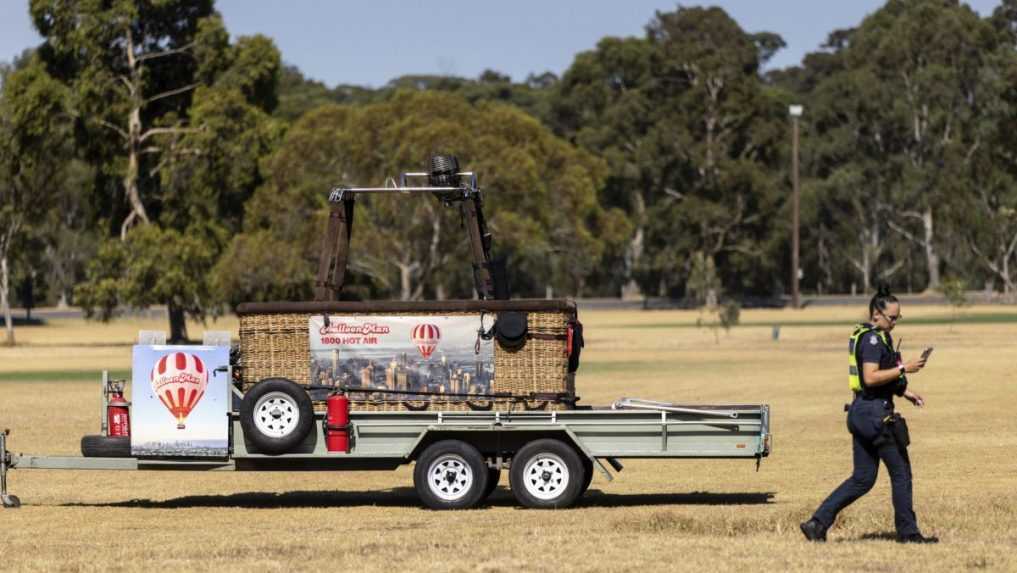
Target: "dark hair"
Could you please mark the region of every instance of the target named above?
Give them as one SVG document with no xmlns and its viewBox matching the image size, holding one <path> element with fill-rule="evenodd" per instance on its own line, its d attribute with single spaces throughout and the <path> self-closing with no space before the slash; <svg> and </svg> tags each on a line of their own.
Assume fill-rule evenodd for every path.
<svg viewBox="0 0 1017 573">
<path fill-rule="evenodd" d="M 890 291 L 888 285 L 882 284 L 878 286 L 876 294 L 874 294 L 869 303 L 869 317 L 877 310 L 884 311 L 889 303 L 899 303 L 898 299 Z"/>
</svg>

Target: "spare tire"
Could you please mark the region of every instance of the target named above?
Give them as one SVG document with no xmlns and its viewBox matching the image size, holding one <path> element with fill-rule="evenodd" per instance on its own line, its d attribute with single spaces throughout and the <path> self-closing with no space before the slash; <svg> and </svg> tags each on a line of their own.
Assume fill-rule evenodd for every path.
<svg viewBox="0 0 1017 573">
<path fill-rule="evenodd" d="M 131 457 L 131 446 L 130 437 L 118 436 L 90 435 L 84 435 L 81 440 L 81 452 L 84 457 Z"/>
<path fill-rule="evenodd" d="M 288 379 L 280 378 L 270 378 L 258 382 L 244 396 L 240 410 L 240 420 L 245 438 L 254 444 L 259 453 L 277 455 L 291 451 L 304 441 L 313 426 L 314 417 L 312 403 L 304 388 Z"/>
</svg>

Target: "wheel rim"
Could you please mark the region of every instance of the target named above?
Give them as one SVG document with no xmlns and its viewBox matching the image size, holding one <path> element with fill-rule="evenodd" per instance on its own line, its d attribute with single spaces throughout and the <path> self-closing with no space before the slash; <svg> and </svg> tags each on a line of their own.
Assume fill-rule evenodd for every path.
<svg viewBox="0 0 1017 573">
<path fill-rule="evenodd" d="M 287 436 L 295 430 L 300 421 L 299 407 L 293 397 L 283 392 L 270 392 L 259 399 L 254 408 L 254 419 L 255 425 L 259 432 L 269 437 L 280 438 Z"/>
<path fill-rule="evenodd" d="M 463 457 L 453 454 L 447 454 L 439 457 L 430 464 L 427 473 L 427 483 L 431 492 L 444 501 L 458 501 L 467 495 L 473 487 L 474 481 L 474 472 Z"/>
<path fill-rule="evenodd" d="M 570 482 L 570 476 L 568 468 L 563 459 L 553 453 L 540 453 L 529 460 L 524 467 L 523 476 L 523 484 L 527 492 L 534 497 L 541 500 L 553 500 L 563 495 Z"/>
</svg>

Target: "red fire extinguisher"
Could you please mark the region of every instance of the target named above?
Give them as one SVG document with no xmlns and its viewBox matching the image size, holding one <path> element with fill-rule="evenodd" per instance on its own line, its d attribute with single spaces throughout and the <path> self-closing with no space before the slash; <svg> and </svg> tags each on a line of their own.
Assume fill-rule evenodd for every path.
<svg viewBox="0 0 1017 573">
<path fill-rule="evenodd" d="M 130 437 L 130 420 L 129 409 L 130 403 L 125 400 L 123 394 L 124 383 L 120 382 L 109 382 L 107 389 L 107 420 L 108 436 L 113 437 Z"/>
<path fill-rule="evenodd" d="M 326 447 L 328 452 L 350 452 L 349 425 L 350 402 L 346 395 L 340 392 L 330 394 L 326 401 Z"/>
</svg>

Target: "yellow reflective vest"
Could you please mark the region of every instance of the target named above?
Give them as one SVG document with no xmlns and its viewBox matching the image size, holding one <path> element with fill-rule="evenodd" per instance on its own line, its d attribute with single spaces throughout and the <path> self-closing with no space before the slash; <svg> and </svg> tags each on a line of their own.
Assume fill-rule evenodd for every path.
<svg viewBox="0 0 1017 573">
<path fill-rule="evenodd" d="M 863 383 L 861 377 L 860 366 L 857 355 L 858 344 L 861 338 L 868 332 L 876 332 L 880 339 L 892 354 L 893 350 L 887 338 L 886 333 L 868 324 L 858 324 L 849 341 L 849 386 L 852 391 L 856 393 L 863 391 Z"/>
</svg>

